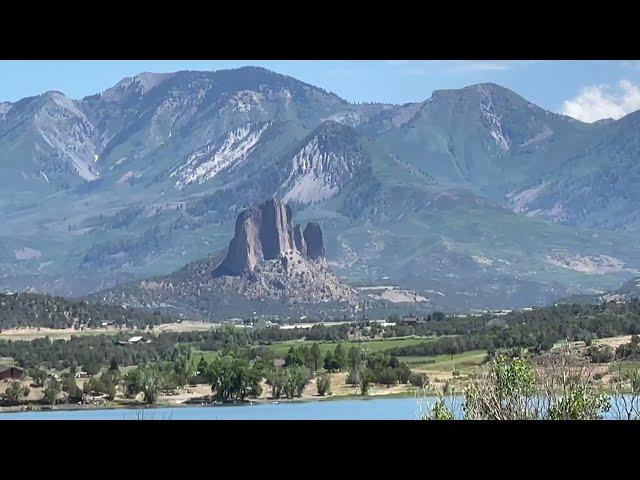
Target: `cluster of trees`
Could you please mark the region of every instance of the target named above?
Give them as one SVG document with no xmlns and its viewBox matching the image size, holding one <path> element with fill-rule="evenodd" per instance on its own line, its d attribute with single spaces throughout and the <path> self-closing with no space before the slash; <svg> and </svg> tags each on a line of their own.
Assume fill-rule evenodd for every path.
<svg viewBox="0 0 640 480">
<path fill-rule="evenodd" d="M 220 402 L 239 401 L 243 401 L 249 397 L 255 398 L 261 395 L 262 389 L 260 384 L 263 372 L 261 366 L 256 362 L 252 362 L 244 358 L 228 355 L 215 357 L 208 365 L 204 360 L 199 367 L 199 375 L 211 384 L 212 392 L 215 400 Z"/>
<path fill-rule="evenodd" d="M 616 349 L 615 355 L 617 359 L 624 360 L 637 360 L 640 356 L 640 336 L 634 334 L 631 338 L 629 343 L 621 345 Z"/>
<path fill-rule="evenodd" d="M 162 231 L 158 225 L 145 230 L 141 236 L 111 240 L 97 244 L 93 244 L 85 254 L 81 263 L 81 268 L 87 269 L 99 267 L 99 268 L 131 262 L 137 265 L 141 263 L 148 254 L 152 254 L 161 250 L 163 244 L 168 239 L 168 234 Z"/>
<path fill-rule="evenodd" d="M 162 315 L 159 311 L 147 311 L 100 304 L 95 304 L 84 301 L 68 299 L 46 295 L 25 293 L 0 294 L 0 328 L 44 327 L 49 328 L 63 328 L 100 327 L 102 322 L 112 322 L 117 325 L 132 327 L 141 327 L 175 321 L 175 319 L 166 315 Z"/>
<path fill-rule="evenodd" d="M 401 362 L 395 357 L 383 352 L 379 352 L 367 355 L 353 347 L 349 351 L 349 363 L 348 361 L 349 374 L 347 378 L 347 383 L 356 385 L 360 385 L 362 394 L 366 394 L 370 383 L 374 383 L 383 384 L 389 386 L 400 383 L 405 384 L 409 382 L 413 375 L 410 369 L 405 363 Z"/>
<path fill-rule="evenodd" d="M 230 205 L 236 202 L 236 197 L 237 193 L 231 189 L 220 189 L 211 194 L 205 195 L 195 200 L 190 201 L 187 203 L 186 212 L 190 215 L 198 217 L 206 214 L 211 211 L 218 211 L 224 214 L 226 206 Z"/>
<path fill-rule="evenodd" d="M 28 369 L 33 368 L 45 368 L 63 370 L 74 366 L 81 366 L 90 374 L 97 373 L 101 368 L 107 367 L 113 358 L 120 365 L 136 365 L 166 360 L 172 360 L 176 354 L 176 344 L 170 336 L 159 335 L 150 343 L 141 343 L 129 345 L 121 345 L 117 342 L 127 339 L 128 335 L 119 334 L 110 336 L 106 335 L 73 336 L 68 340 L 52 340 L 48 337 L 36 339 L 29 341 L 6 341 L 0 340 L 0 356 L 11 357 L 21 366 Z"/>
<path fill-rule="evenodd" d="M 419 335 L 456 335 L 452 337 L 444 337 L 425 343 L 393 349 L 388 352 L 398 356 L 430 356 L 446 354 L 452 355 L 471 350 L 483 349 L 488 350 L 520 348 L 528 348 L 538 352 L 548 350 L 558 341 L 567 339 L 571 341 L 585 341 L 589 343 L 592 339 L 640 333 L 640 301 L 635 299 L 624 303 L 609 302 L 597 305 L 560 305 L 521 312 L 512 312 L 503 316 L 486 315 L 479 317 L 449 317 L 434 319 L 433 317 L 415 325 L 415 332 Z"/>
<path fill-rule="evenodd" d="M 312 375 L 311 370 L 307 367 L 295 364 L 282 367 L 274 367 L 269 369 L 265 372 L 266 384 L 271 387 L 272 393 L 272 397 L 277 399 L 285 397 L 290 399 L 301 396 L 304 389 L 311 379 Z"/>
<path fill-rule="evenodd" d="M 20 382 L 14 380 L 7 388 L 4 393 L 5 394 L 0 395 L 0 404 L 8 406 L 17 405 L 26 397 L 29 395 L 29 388 L 25 386 Z"/>
<path fill-rule="evenodd" d="M 413 373 L 406 363 L 400 361 L 394 356 L 384 352 L 369 353 L 358 345 L 353 345 L 348 348 L 342 343 L 338 343 L 333 351 L 329 350 L 323 357 L 318 343 L 310 345 L 293 346 L 289 349 L 285 361 L 285 367 L 295 366 L 307 368 L 311 372 L 318 371 L 323 366 L 327 373 L 348 372 L 346 383 L 360 386 L 362 395 L 367 394 L 370 384 L 375 383 L 388 385 L 412 383 L 414 385 L 422 387 L 428 384 L 428 379 L 425 374 Z M 330 388 L 330 383 L 326 379 L 323 384 L 318 386 L 318 392 L 322 395 L 321 391 Z"/>
<path fill-rule="evenodd" d="M 614 349 L 610 346 L 607 345 L 602 347 L 590 346 L 587 351 L 587 355 L 588 355 L 592 363 L 606 363 L 610 362 L 615 359 L 616 354 Z"/>
</svg>

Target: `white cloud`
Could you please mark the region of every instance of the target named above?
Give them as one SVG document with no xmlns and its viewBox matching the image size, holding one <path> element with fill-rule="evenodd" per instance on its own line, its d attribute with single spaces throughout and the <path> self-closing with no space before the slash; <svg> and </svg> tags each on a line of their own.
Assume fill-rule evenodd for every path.
<svg viewBox="0 0 640 480">
<path fill-rule="evenodd" d="M 386 60 L 385 63 L 389 65 L 394 65 L 405 64 L 409 62 L 409 60 Z"/>
<path fill-rule="evenodd" d="M 591 123 L 601 119 L 610 118 L 618 119 L 628 114 L 640 109 L 640 87 L 627 80 L 622 80 L 614 87 L 607 85 L 594 85 L 583 88 L 579 95 L 573 99 L 565 101 L 562 106 L 561 113 L 585 122 Z"/>
</svg>

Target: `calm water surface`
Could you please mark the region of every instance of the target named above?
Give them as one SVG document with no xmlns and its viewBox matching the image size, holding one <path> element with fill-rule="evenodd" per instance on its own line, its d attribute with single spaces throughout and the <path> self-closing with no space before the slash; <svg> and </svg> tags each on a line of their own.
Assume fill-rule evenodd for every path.
<svg viewBox="0 0 640 480">
<path fill-rule="evenodd" d="M 71 411 L 59 410 L 35 412 L 0 413 L 0 420 L 414 420 L 419 418 L 420 412 L 427 412 L 436 399 L 419 400 L 414 397 L 409 398 L 333 400 L 301 402 L 287 402 L 234 406 L 195 406 L 168 408 L 79 410 Z M 449 407 L 453 409 L 456 418 L 462 418 L 463 397 L 449 397 L 446 402 Z M 607 418 L 614 418 L 616 410 L 613 404 Z"/>
<path fill-rule="evenodd" d="M 165 419 L 182 420 L 322 420 L 412 420 L 417 418 L 419 402 L 415 397 L 405 398 L 356 400 L 339 400 L 300 402 L 287 402 L 233 406 L 194 406 L 170 408 L 81 410 L 69 411 L 59 410 L 49 411 L 8 413 L 0 414 L 0 420 L 131 420 L 148 419 L 161 420 Z"/>
</svg>

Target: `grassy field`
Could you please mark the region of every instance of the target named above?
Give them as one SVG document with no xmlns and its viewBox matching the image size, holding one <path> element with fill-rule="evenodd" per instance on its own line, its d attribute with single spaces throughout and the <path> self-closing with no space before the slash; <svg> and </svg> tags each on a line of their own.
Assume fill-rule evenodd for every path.
<svg viewBox="0 0 640 480">
<path fill-rule="evenodd" d="M 452 371 L 457 370 L 463 373 L 469 373 L 473 371 L 484 362 L 486 355 L 486 350 L 475 350 L 453 355 L 441 355 L 429 357 L 399 357 L 404 361 L 413 369 L 427 372 L 434 371 Z"/>
<path fill-rule="evenodd" d="M 204 322 L 186 321 L 185 322 L 157 325 L 151 330 L 143 330 L 119 329 L 111 327 L 107 328 L 89 328 L 81 331 L 70 328 L 61 329 L 43 328 L 32 328 L 10 329 L 0 332 L 0 340 L 26 340 L 30 341 L 39 338 L 49 337 L 52 341 L 59 339 L 68 340 L 73 336 L 100 335 L 114 335 L 120 333 L 124 333 L 132 335 L 148 334 L 155 335 L 165 332 L 182 332 L 209 331 L 217 327 L 217 324 Z"/>
<path fill-rule="evenodd" d="M 359 346 L 371 353 L 378 352 L 394 348 L 420 344 L 434 339 L 436 337 L 408 337 L 404 338 L 398 338 L 363 341 L 349 341 L 342 342 L 347 349 L 354 345 Z M 310 346 L 316 342 L 308 341 L 291 341 L 274 344 L 269 346 L 270 349 L 283 358 L 285 357 L 289 349 L 293 346 L 305 345 Z M 317 342 L 323 355 L 335 349 L 338 342 L 328 342 L 322 341 Z"/>
<path fill-rule="evenodd" d="M 28 328 L 30 329 L 7 330 L 0 333 L 0 340 L 10 340 L 15 341 L 22 340 L 31 341 L 35 339 L 48 337 L 52 340 L 60 340 L 58 339 L 69 340 L 73 336 L 106 335 L 114 335 L 123 332 L 128 332 L 128 330 L 104 329 L 88 329 L 81 331 L 72 328 L 62 329 L 53 329 L 43 328 L 39 330 L 35 328 Z"/>
</svg>

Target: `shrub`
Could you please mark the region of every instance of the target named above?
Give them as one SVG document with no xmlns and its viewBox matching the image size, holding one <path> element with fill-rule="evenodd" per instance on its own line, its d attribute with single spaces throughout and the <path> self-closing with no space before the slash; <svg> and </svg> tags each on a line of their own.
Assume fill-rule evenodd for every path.
<svg viewBox="0 0 640 480">
<path fill-rule="evenodd" d="M 331 374 L 324 374 L 318 378 L 316 384 L 318 393 L 320 396 L 331 395 Z"/>
<path fill-rule="evenodd" d="M 409 378 L 409 382 L 414 386 L 420 387 L 424 387 L 428 385 L 429 383 L 429 379 L 427 375 L 423 373 L 412 373 L 410 377 Z"/>
</svg>

